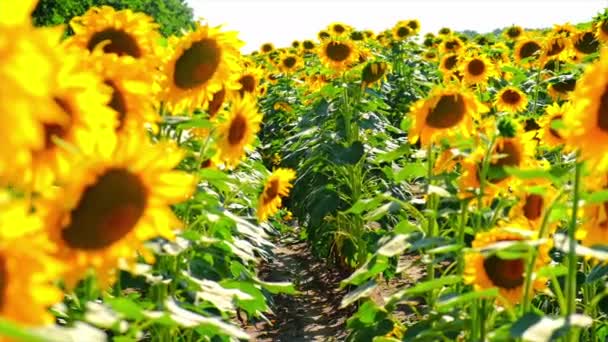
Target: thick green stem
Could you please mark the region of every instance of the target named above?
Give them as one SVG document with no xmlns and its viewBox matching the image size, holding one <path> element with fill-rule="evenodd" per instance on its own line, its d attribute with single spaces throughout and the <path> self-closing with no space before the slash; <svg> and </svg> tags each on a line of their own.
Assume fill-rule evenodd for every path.
<svg viewBox="0 0 608 342">
<path fill-rule="evenodd" d="M 566 282 L 566 316 L 568 320 L 572 314 L 576 313 L 576 308 L 577 280 L 576 282 L 577 270 L 576 241 L 575 235 L 577 224 L 577 220 L 579 201 L 579 192 L 581 171 L 582 163 L 577 159 L 575 169 L 575 173 L 572 208 L 572 214 L 568 230 L 569 245 L 568 248 L 568 272 Z M 568 335 L 568 341 L 576 341 L 578 333 L 572 330 Z"/>
</svg>

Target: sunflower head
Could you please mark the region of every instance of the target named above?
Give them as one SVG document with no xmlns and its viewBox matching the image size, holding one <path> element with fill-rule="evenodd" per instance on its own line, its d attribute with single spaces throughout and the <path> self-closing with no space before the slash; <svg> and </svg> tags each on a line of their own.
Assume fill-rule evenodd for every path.
<svg viewBox="0 0 608 342">
<path fill-rule="evenodd" d="M 448 35 L 452 33 L 452 30 L 450 28 L 444 27 L 442 28 L 440 28 L 439 32 L 438 30 L 438 34 L 443 36 Z"/>
<path fill-rule="evenodd" d="M 563 126 L 563 117 L 571 108 L 570 102 L 566 102 L 561 105 L 554 103 L 545 109 L 546 114 L 542 118 L 540 122 L 541 129 L 539 136 L 541 143 L 551 147 L 557 147 L 562 145 L 565 143 L 564 134 L 560 128 L 554 127 L 561 123 Z"/>
<path fill-rule="evenodd" d="M 600 47 L 600 42 L 593 31 L 582 31 L 572 36 L 572 40 L 573 46 L 577 55 L 582 56 L 586 55 L 591 54 L 598 51 Z"/>
<path fill-rule="evenodd" d="M 316 45 L 312 40 L 304 40 L 302 43 L 302 48 L 307 51 L 311 51 L 315 49 Z"/>
<path fill-rule="evenodd" d="M 447 86 L 439 86 L 431 90 L 429 97 L 417 101 L 410 109 L 410 113 L 413 117 L 413 125 L 409 133 L 410 136 L 414 142 L 420 137 L 423 147 L 434 141 L 438 141 L 444 138 L 450 138 L 457 135 L 469 136 L 473 131 L 473 119 L 478 117 L 480 113 L 486 112 L 488 108 L 481 104 L 471 92 L 456 85 L 451 85 Z"/>
<path fill-rule="evenodd" d="M 256 103 L 252 96 L 247 95 L 232 102 L 229 112 L 227 112 L 223 122 L 219 124 L 218 129 L 217 151 L 218 149 L 217 159 L 224 163 L 230 168 L 236 166 L 245 156 L 246 150 L 251 149 L 253 143 L 260 128 L 262 117 L 258 111 Z"/>
<path fill-rule="evenodd" d="M 377 82 L 381 80 L 385 76 L 388 66 L 387 62 L 379 61 L 375 61 L 373 62 L 368 62 L 362 70 L 361 74 L 361 78 L 363 86 L 368 86 Z"/>
<path fill-rule="evenodd" d="M 331 35 L 328 31 L 324 30 L 320 30 L 317 35 L 319 40 L 322 41 L 331 37 Z"/>
<path fill-rule="evenodd" d="M 430 62 L 437 62 L 438 56 L 436 51 L 434 50 L 426 50 L 423 54 L 423 59 Z"/>
<path fill-rule="evenodd" d="M 485 84 L 489 78 L 495 74 L 495 70 L 494 65 L 485 55 L 481 54 L 473 54 L 473 55 L 466 57 L 460 65 L 460 71 L 464 78 L 465 83 L 470 84 Z"/>
<path fill-rule="evenodd" d="M 495 228 L 487 232 L 478 233 L 472 243 L 473 249 L 465 254 L 465 264 L 464 279 L 465 283 L 473 285 L 476 290 L 481 290 L 496 287 L 499 291 L 499 302 L 503 305 L 512 306 L 522 301 L 526 270 L 526 258 L 516 259 L 508 259 L 501 257 L 498 252 L 505 244 L 523 242 L 530 240 L 526 236 L 514 231 L 523 231 L 527 228 L 513 224 L 504 228 Z M 539 248 L 539 255 L 534 266 L 534 273 L 550 261 L 548 253 L 550 247 L 546 244 L 541 244 Z M 533 286 L 537 291 L 545 287 L 546 279 L 535 277 Z"/>
<path fill-rule="evenodd" d="M 301 42 L 297 40 L 293 40 L 295 41 L 292 41 L 291 46 L 292 48 L 296 49 L 300 48 L 301 44 Z"/>
<path fill-rule="evenodd" d="M 261 45 L 260 50 L 261 53 L 269 53 L 275 49 L 273 44 L 271 43 L 265 43 Z"/>
<path fill-rule="evenodd" d="M 577 83 L 577 79 L 573 77 L 561 77 L 555 80 L 550 81 L 547 89 L 549 94 L 554 100 L 567 99 L 572 92 L 575 88 Z"/>
<path fill-rule="evenodd" d="M 523 33 L 523 31 L 522 27 L 516 25 L 512 25 L 504 30 L 503 33 L 504 37 L 510 40 L 515 40 L 521 37 Z"/>
<path fill-rule="evenodd" d="M 522 65 L 528 67 L 535 65 L 535 62 L 538 61 L 543 54 L 542 43 L 537 40 L 533 38 L 523 38 L 518 41 L 515 47 L 514 54 L 515 60 Z"/>
<path fill-rule="evenodd" d="M 239 95 L 242 96 L 246 93 L 253 95 L 256 95 L 258 92 L 258 88 L 263 76 L 263 72 L 260 68 L 251 66 L 243 69 L 237 81 L 241 87 L 238 91 Z"/>
<path fill-rule="evenodd" d="M 287 196 L 292 186 L 290 182 L 296 178 L 296 172 L 290 169 L 278 168 L 268 178 L 265 183 L 264 188 L 259 198 L 257 214 L 259 223 L 266 221 L 269 216 L 276 214 L 281 206 L 282 202 L 281 198 Z"/>
<path fill-rule="evenodd" d="M 392 35 L 395 40 L 402 40 L 407 38 L 415 34 L 415 30 L 414 30 L 409 26 L 407 21 L 399 21 L 392 29 Z"/>
<path fill-rule="evenodd" d="M 355 44 L 348 39 L 341 39 L 333 38 L 324 40 L 318 49 L 318 54 L 323 64 L 328 67 L 337 71 L 343 71 L 347 69 L 359 59 L 359 52 Z"/>
<path fill-rule="evenodd" d="M 517 88 L 512 86 L 508 86 L 500 90 L 496 95 L 494 103 L 495 107 L 500 111 L 512 113 L 522 112 L 527 106 L 528 102 L 526 95 L 522 91 Z"/>
<path fill-rule="evenodd" d="M 447 35 L 449 36 L 444 36 L 442 41 L 439 47 L 441 54 L 455 53 L 457 52 L 464 47 L 464 43 L 463 43 L 462 39 L 454 35 Z"/>
<path fill-rule="evenodd" d="M 352 31 L 352 27 L 346 24 L 340 22 L 337 22 L 330 24 L 327 29 L 327 31 L 331 34 L 335 36 L 339 36 L 346 35 Z"/>
<path fill-rule="evenodd" d="M 453 73 L 457 70 L 458 70 L 458 66 L 460 59 L 459 60 L 459 55 L 454 53 L 448 53 L 450 54 L 445 54 L 441 59 L 439 66 L 440 69 L 444 75 L 444 77 L 447 76 L 451 75 Z"/>
<path fill-rule="evenodd" d="M 235 78 L 238 76 L 241 41 L 237 39 L 235 32 L 223 32 L 216 28 L 211 28 L 197 24 L 196 29 L 182 37 L 174 39 L 174 49 L 172 54 L 165 65 L 165 76 L 163 86 L 164 92 L 163 96 L 169 107 L 175 110 L 192 110 L 210 100 L 213 94 L 225 86 L 230 89 L 239 89 Z"/>
<path fill-rule="evenodd" d="M 303 62 L 300 56 L 292 53 L 283 53 L 279 59 L 278 64 L 279 69 L 283 72 L 287 74 L 291 74 L 298 70 L 302 66 Z"/>
</svg>

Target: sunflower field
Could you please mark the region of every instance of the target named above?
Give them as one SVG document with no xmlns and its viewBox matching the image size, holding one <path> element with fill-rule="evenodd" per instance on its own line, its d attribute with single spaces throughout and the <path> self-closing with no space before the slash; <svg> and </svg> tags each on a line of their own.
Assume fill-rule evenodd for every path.
<svg viewBox="0 0 608 342">
<path fill-rule="evenodd" d="M 200 20 L 177 36 L 162 36 L 160 25 L 144 13 L 107 6 L 94 7 L 69 21 L 69 26 L 36 27 L 31 16 L 37 0 L 0 1 L 0 182 L 0 341 L 223 341 L 256 340 L 255 324 L 281 325 L 280 304 L 303 295 L 298 281 L 276 281 L 266 275 L 286 237 L 305 243 L 308 251 L 328 268 L 345 274 L 336 284 L 340 314 L 346 313 L 340 337 L 318 336 L 300 340 L 393 341 L 607 341 L 608 333 L 608 153 L 608 10 L 587 22 L 534 30 L 511 25 L 500 34 L 466 35 L 446 28 L 421 36 L 419 20 L 404 20 L 379 33 L 332 22 L 314 38 L 278 48 L 267 42 L 256 52 L 244 55 L 238 34 Z M 328 321 L 338 310 L 320 318 Z"/>
</svg>

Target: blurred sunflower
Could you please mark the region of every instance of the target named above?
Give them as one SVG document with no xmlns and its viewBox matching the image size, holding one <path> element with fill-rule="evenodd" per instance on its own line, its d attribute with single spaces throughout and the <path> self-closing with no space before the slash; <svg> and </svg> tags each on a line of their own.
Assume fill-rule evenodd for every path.
<svg viewBox="0 0 608 342">
<path fill-rule="evenodd" d="M 292 40 L 291 47 L 295 49 L 296 49 L 300 48 L 301 44 L 300 41 L 296 40 L 294 40 L 293 42 Z"/>
<path fill-rule="evenodd" d="M 164 91 L 163 96 L 170 108 L 176 110 L 192 110 L 210 100 L 213 94 L 225 87 L 229 89 L 238 89 L 235 78 L 238 74 L 239 67 L 238 63 L 242 42 L 238 40 L 236 32 L 222 32 L 217 28 L 211 28 L 197 24 L 195 30 L 180 38 L 175 38 L 171 40 L 175 47 L 173 52 L 165 66 L 165 77 L 162 87 Z"/>
<path fill-rule="evenodd" d="M 294 170 L 282 168 L 278 168 L 269 176 L 265 183 L 263 192 L 261 194 L 258 201 L 257 217 L 259 222 L 263 222 L 267 220 L 268 217 L 277 213 L 282 204 L 281 197 L 287 196 L 292 186 L 291 181 L 295 179 L 296 175 Z"/>
<path fill-rule="evenodd" d="M 413 124 L 409 134 L 413 143 L 420 138 L 422 146 L 426 146 L 431 143 L 445 138 L 449 138 L 459 134 L 465 136 L 469 136 L 473 131 L 473 120 L 478 117 L 480 113 L 487 112 L 488 108 L 478 101 L 473 93 L 456 85 L 451 85 L 447 86 L 438 86 L 432 89 L 429 96 L 425 99 L 422 99 L 413 104 L 410 109 L 410 114 L 413 118 Z"/>
<path fill-rule="evenodd" d="M 571 40 L 565 37 L 558 35 L 554 35 L 546 38 L 544 42 L 544 46 L 542 50 L 545 55 L 541 58 L 544 60 L 549 59 L 556 59 L 560 61 L 564 61 L 569 59 L 572 52 L 571 49 Z"/>
<path fill-rule="evenodd" d="M 564 131 L 568 146 L 580 150 L 582 158 L 588 160 L 592 169 L 598 168 L 602 171 L 608 169 L 608 154 L 605 153 L 605 149 L 608 144 L 608 49 L 603 49 L 599 60 L 588 66 L 579 80 L 570 98 L 572 106 L 564 115 L 563 119 L 565 125 L 568 129 Z"/>
<path fill-rule="evenodd" d="M 440 28 L 440 30 L 438 32 L 439 35 L 444 35 L 442 36 L 448 35 L 452 33 L 452 30 L 450 28 L 444 27 L 442 28 Z"/>
<path fill-rule="evenodd" d="M 511 86 L 507 86 L 499 91 L 496 95 L 494 105 L 499 111 L 513 113 L 517 113 L 522 111 L 526 109 L 528 102 L 526 95 L 522 91 L 515 87 Z"/>
<path fill-rule="evenodd" d="M 327 29 L 328 32 L 335 36 L 341 36 L 349 33 L 352 31 L 352 27 L 343 23 L 337 22 L 330 24 Z"/>
<path fill-rule="evenodd" d="M 569 37 L 576 33 L 576 28 L 568 22 L 564 24 L 555 24 L 552 30 L 552 33 L 559 36 L 564 37 Z"/>
<path fill-rule="evenodd" d="M 504 30 L 503 33 L 504 37 L 508 39 L 509 40 L 515 40 L 521 37 L 523 33 L 523 31 L 522 27 L 516 25 L 512 25 Z"/>
<path fill-rule="evenodd" d="M 441 54 L 455 53 L 461 50 L 464 46 L 464 44 L 460 38 L 456 36 L 450 35 L 449 36 L 445 36 L 439 46 L 439 51 L 440 49 Z"/>
<path fill-rule="evenodd" d="M 600 247 L 608 245 L 608 202 L 601 202 L 599 203 L 592 203 L 584 204 L 583 208 L 582 223 L 576 232 L 576 239 L 581 241 L 583 245 L 590 247 Z M 587 186 L 588 190 L 599 191 L 608 189 L 608 178 L 605 173 L 601 176 L 593 176 L 586 179 L 584 184 Z"/>
<path fill-rule="evenodd" d="M 55 318 L 49 311 L 50 306 L 61 301 L 63 297 L 62 293 L 52 284 L 60 278 L 65 266 L 48 255 L 55 250 L 55 246 L 51 244 L 43 230 L 43 222 L 39 216 L 32 214 L 29 204 L 24 201 L 13 199 L 6 193 L 1 193 L 0 198 L 0 208 L 3 214 L 0 220 L 0 280 L 0 316 L 15 323 L 30 326 L 38 326 L 51 324 L 55 322 Z"/>
<path fill-rule="evenodd" d="M 350 33 L 349 38 L 353 41 L 362 41 L 366 38 L 363 32 L 361 31 L 354 31 Z"/>
<path fill-rule="evenodd" d="M 305 40 L 302 42 L 302 46 L 303 50 L 307 51 L 311 51 L 315 49 L 316 45 L 312 40 Z"/>
<path fill-rule="evenodd" d="M 466 56 L 460 65 L 460 71 L 463 76 L 465 83 L 470 84 L 486 84 L 489 78 L 495 75 L 495 69 L 493 64 L 485 55 L 481 54 Z"/>
<path fill-rule="evenodd" d="M 458 72 L 458 67 L 460 60 L 458 54 L 452 53 L 447 54 L 443 55 L 439 64 L 439 68 L 443 75 L 446 80 L 450 79 L 455 72 Z"/>
<path fill-rule="evenodd" d="M 208 102 L 205 109 L 208 114 L 210 119 L 213 119 L 223 107 L 226 103 L 227 93 L 226 89 L 223 86 L 222 89 L 217 92 L 213 94 L 212 100 Z"/>
<path fill-rule="evenodd" d="M 257 91 L 263 76 L 263 71 L 258 67 L 249 66 L 245 68 L 241 71 L 238 79 L 237 80 L 241 88 L 238 91 L 239 95 L 242 96 L 247 93 L 254 96 L 257 95 Z"/>
<path fill-rule="evenodd" d="M 323 41 L 318 50 L 318 54 L 323 64 L 332 69 L 339 71 L 347 70 L 350 66 L 358 60 L 359 54 L 357 46 L 347 39 L 339 39 L 333 38 L 331 39 L 327 39 Z"/>
<path fill-rule="evenodd" d="M 530 37 L 522 37 L 515 46 L 514 51 L 514 57 L 517 63 L 525 67 L 529 67 L 534 65 L 539 60 L 543 53 L 542 47 L 542 43 L 535 39 Z"/>
<path fill-rule="evenodd" d="M 291 53 L 283 53 L 280 58 L 277 65 L 281 71 L 287 74 L 293 73 L 299 69 L 303 64 L 303 61 L 298 55 Z"/>
<path fill-rule="evenodd" d="M 596 21 L 594 25 L 595 29 L 595 34 L 597 39 L 603 42 L 608 42 L 608 18 L 603 18 L 603 19 Z"/>
<path fill-rule="evenodd" d="M 497 243 L 512 242 L 524 242 L 528 239 L 520 234 L 499 228 L 495 228 L 489 231 L 478 233 L 472 243 L 473 249 L 465 254 L 465 264 L 464 279 L 465 283 L 473 285 L 476 291 L 496 287 L 499 291 L 499 301 L 506 306 L 512 306 L 518 303 L 523 299 L 526 267 L 526 258 L 516 259 L 507 259 L 501 258 L 494 248 L 490 251 L 483 253 L 490 247 L 495 247 Z M 534 266 L 534 273 L 550 262 L 549 251 L 549 246 L 544 242 L 538 249 L 538 257 Z M 546 279 L 539 277 L 535 277 L 533 272 L 533 289 L 542 290 L 546 285 Z M 513 224 L 507 228 L 524 230 L 525 228 Z"/>
<path fill-rule="evenodd" d="M 115 278 L 119 260 L 124 259 L 130 267 L 135 265 L 136 251 L 142 253 L 150 260 L 151 254 L 144 250 L 143 242 L 156 237 L 174 239 L 174 230 L 182 225 L 168 206 L 186 200 L 194 190 L 195 181 L 191 174 L 173 170 L 184 156 L 172 143 L 151 145 L 142 134 L 132 134 L 121 141 L 111 157 L 97 156 L 72 173 L 72 181 L 46 200 L 40 208 L 48 227 L 53 242 L 59 247 L 55 256 L 70 266 L 65 277 L 66 285 L 71 289 L 91 269 L 95 270 L 100 284 L 104 288 L 111 284 Z"/>
<path fill-rule="evenodd" d="M 423 59 L 429 62 L 437 62 L 438 58 L 437 52 L 434 50 L 426 50 L 423 55 Z"/>
<path fill-rule="evenodd" d="M 545 114 L 541 119 L 539 123 L 542 128 L 538 136 L 542 144 L 552 147 L 557 147 L 563 145 L 565 142 L 564 135 L 560 130 L 553 127 L 554 123 L 562 120 L 565 114 L 572 109 L 569 102 L 564 102 L 561 106 L 557 103 L 553 103 L 552 105 L 546 107 Z"/>
<path fill-rule="evenodd" d="M 408 22 L 406 21 L 400 21 L 396 23 L 396 24 L 392 29 L 392 35 L 395 40 L 402 40 L 414 34 L 415 31 L 410 27 L 408 26 Z"/>
<path fill-rule="evenodd" d="M 218 124 L 218 133 L 219 135 L 217 144 L 218 152 L 218 160 L 222 161 L 230 168 L 234 167 L 244 158 L 246 150 L 250 149 L 260 128 L 262 116 L 258 111 L 255 100 L 250 95 L 245 95 L 243 98 L 236 99 L 232 102 L 230 110 L 224 122 Z"/>
<path fill-rule="evenodd" d="M 120 56 L 129 56 L 152 66 L 156 66 L 158 59 L 156 48 L 160 35 L 156 29 L 160 26 L 155 23 L 152 17 L 140 12 L 134 12 L 129 9 L 116 11 L 113 7 L 107 6 L 90 8 L 84 15 L 75 17 L 70 21 L 70 25 L 76 34 L 70 38 L 69 43 L 92 52 L 99 46 L 104 53 L 111 53 Z"/>
<path fill-rule="evenodd" d="M 551 81 L 549 83 L 547 90 L 552 99 L 556 101 L 559 100 L 568 99 L 570 94 L 575 88 L 578 80 L 574 77 L 560 77 L 559 79 Z"/>
<path fill-rule="evenodd" d="M 414 34 L 418 33 L 420 30 L 420 24 L 419 20 L 415 19 L 411 19 L 406 21 L 407 26 L 412 30 Z"/>
<path fill-rule="evenodd" d="M 263 53 L 268 53 L 274 50 L 275 49 L 273 44 L 271 43 L 264 43 L 260 48 L 260 52 Z"/>
<path fill-rule="evenodd" d="M 547 211 L 547 207 L 555 199 L 556 191 L 550 182 L 542 179 L 536 180 L 527 180 L 518 185 L 514 190 L 514 194 L 518 201 L 515 206 L 511 209 L 510 214 L 513 221 L 521 222 L 522 225 L 536 231 L 540 230 L 543 219 Z M 547 221 L 548 227 L 548 232 L 553 233 L 558 226 Z"/>
<path fill-rule="evenodd" d="M 367 87 L 383 79 L 386 75 L 388 64 L 382 61 L 373 61 L 366 64 L 362 70 L 361 75 L 362 86 Z"/>
<path fill-rule="evenodd" d="M 600 42 L 593 31 L 582 31 L 572 36 L 572 41 L 574 49 L 578 58 L 580 58 L 586 55 L 594 53 L 598 51 L 600 47 Z"/>
<path fill-rule="evenodd" d="M 322 30 L 320 31 L 319 31 L 317 35 L 319 40 L 319 41 L 323 41 L 323 40 L 331 37 L 331 36 L 328 31 Z"/>
</svg>

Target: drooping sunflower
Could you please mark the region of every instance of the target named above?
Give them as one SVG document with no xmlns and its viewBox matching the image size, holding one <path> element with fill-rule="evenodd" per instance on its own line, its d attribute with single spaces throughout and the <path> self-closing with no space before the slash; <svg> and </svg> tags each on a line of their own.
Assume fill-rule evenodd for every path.
<svg viewBox="0 0 608 342">
<path fill-rule="evenodd" d="M 131 59 L 122 59 L 112 54 L 103 54 L 90 57 L 88 65 L 93 70 L 99 75 L 105 85 L 111 88 L 111 95 L 108 106 L 116 112 L 117 123 L 114 130 L 120 135 L 125 135 L 132 131 L 140 132 L 146 123 L 160 122 L 160 118 L 158 114 L 154 109 L 152 100 L 158 91 L 154 83 L 150 83 L 148 78 L 147 71 L 136 66 L 137 62 Z"/>
<path fill-rule="evenodd" d="M 485 84 L 489 78 L 495 75 L 495 69 L 494 65 L 485 55 L 481 54 L 475 54 L 466 57 L 460 64 L 460 71 L 463 76 L 465 83 L 470 84 Z"/>
<path fill-rule="evenodd" d="M 543 54 L 542 43 L 535 39 L 531 37 L 524 37 L 519 40 L 515 46 L 514 51 L 514 57 L 517 63 L 525 67 L 530 67 L 536 65 L 536 62 L 540 60 L 540 59 Z"/>
<path fill-rule="evenodd" d="M 545 108 L 546 113 L 539 122 L 542 129 L 539 134 L 540 143 L 551 147 L 557 147 L 562 145 L 565 143 L 564 134 L 561 130 L 553 127 L 554 123 L 559 120 L 563 120 L 564 114 L 571 110 L 570 102 L 566 102 L 560 106 L 557 102 Z"/>
<path fill-rule="evenodd" d="M 56 248 L 49 240 L 43 229 L 43 223 L 40 217 L 31 213 L 30 206 L 23 201 L 11 198 L 7 193 L 1 193 L 0 198 L 0 208 L 3 214 L 0 220 L 0 277 L 1 281 L 0 290 L 0 316 L 15 323 L 28 326 L 39 326 L 53 323 L 55 319 L 48 310 L 50 306 L 61 301 L 62 293 L 52 283 L 59 279 L 65 267 L 50 255 Z"/>
<path fill-rule="evenodd" d="M 300 56 L 292 53 L 283 53 L 279 59 L 277 65 L 282 72 L 288 74 L 294 73 L 296 71 L 302 66 L 303 62 Z"/>
<path fill-rule="evenodd" d="M 112 53 L 121 56 L 129 56 L 154 67 L 158 63 L 157 42 L 160 36 L 157 30 L 159 25 L 154 22 L 153 18 L 145 14 L 127 9 L 116 11 L 113 7 L 107 6 L 90 8 L 84 15 L 75 17 L 69 22 L 76 35 L 70 38 L 70 43 L 92 52 L 100 46 L 104 53 Z"/>
<path fill-rule="evenodd" d="M 247 95 L 232 102 L 230 110 L 224 122 L 218 125 L 218 140 L 217 144 L 218 152 L 218 159 L 223 162 L 229 167 L 234 167 L 242 160 L 245 155 L 247 149 L 250 149 L 260 128 L 262 116 L 258 111 L 255 100 L 250 96 Z"/>
<path fill-rule="evenodd" d="M 572 41 L 574 49 L 578 58 L 582 57 L 586 55 L 594 53 L 598 51 L 600 47 L 600 42 L 593 31 L 581 31 L 572 36 Z"/>
<path fill-rule="evenodd" d="M 238 75 L 241 42 L 237 37 L 237 32 L 223 32 L 218 28 L 212 28 L 198 24 L 195 30 L 180 38 L 171 40 L 175 47 L 171 57 L 165 65 L 165 77 L 163 82 L 164 98 L 170 108 L 176 110 L 192 110 L 210 100 L 215 92 L 219 91 L 224 86 L 229 89 L 239 89 L 235 79 Z"/>
<path fill-rule="evenodd" d="M 458 54 L 450 53 L 443 55 L 439 64 L 439 68 L 443 75 L 446 80 L 450 79 L 454 73 L 458 73 L 458 67 L 460 60 Z"/>
<path fill-rule="evenodd" d="M 359 54 L 357 46 L 347 39 L 341 39 L 333 38 L 331 39 L 327 39 L 323 41 L 318 50 L 318 54 L 322 62 L 325 66 L 338 71 L 342 71 L 346 70 L 359 59 Z"/>
<path fill-rule="evenodd" d="M 373 61 L 367 63 L 361 72 L 361 79 L 363 87 L 367 87 L 383 79 L 387 73 L 388 65 L 385 61 Z"/>
<path fill-rule="evenodd" d="M 589 66 L 579 80 L 570 100 L 572 105 L 571 109 L 565 113 L 563 120 L 567 128 L 564 132 L 568 146 L 580 150 L 582 158 L 587 160 L 592 168 L 598 168 L 602 170 L 608 169 L 608 154 L 604 153 L 608 142 L 608 49 L 603 49 L 599 60 Z"/>
<path fill-rule="evenodd" d="M 526 259 L 505 259 L 500 257 L 497 252 L 497 243 L 515 242 L 523 242 L 529 239 L 522 234 L 516 233 L 512 229 L 525 230 L 525 228 L 512 224 L 507 229 L 495 228 L 489 231 L 478 233 L 472 243 L 473 249 L 465 254 L 465 264 L 464 279 L 465 283 L 473 285 L 476 291 L 497 287 L 500 295 L 498 299 L 501 304 L 507 306 L 512 306 L 518 303 L 523 299 L 526 267 Z M 534 273 L 549 263 L 550 259 L 548 254 L 550 246 L 546 243 L 542 243 L 538 249 L 538 255 L 534 268 Z M 542 290 L 546 285 L 546 278 L 536 277 L 533 272 L 533 289 Z M 491 251 L 486 251 L 491 248 Z"/>
<path fill-rule="evenodd" d="M 74 154 L 79 153 L 86 155 L 97 153 L 111 153 L 115 145 L 116 139 L 115 129 L 117 125 L 117 113 L 111 108 L 107 106 L 112 96 L 113 89 L 103 83 L 99 76 L 85 68 L 86 64 L 76 53 L 72 54 L 66 50 L 63 56 L 63 64 L 56 77 L 54 89 L 51 95 L 58 109 L 64 113 L 65 121 L 46 123 L 42 126 L 44 130 L 44 145 L 39 149 L 34 149 L 32 156 L 32 166 L 25 170 L 19 170 L 19 178 L 32 189 L 42 191 L 49 187 L 55 179 L 60 180 L 68 176 L 73 166 Z M 54 139 L 59 139 L 70 148 L 58 145 Z"/>
<path fill-rule="evenodd" d="M 569 37 L 575 33 L 576 29 L 573 25 L 568 22 L 567 22 L 563 24 L 555 24 L 552 30 L 552 33 L 563 37 Z"/>
<path fill-rule="evenodd" d="M 514 189 L 514 193 L 518 201 L 514 207 L 510 210 L 510 216 L 513 221 L 521 222 L 522 225 L 532 230 L 539 231 L 541 227 L 543 219 L 547 212 L 548 207 L 555 198 L 556 194 L 556 190 L 549 181 L 542 179 L 531 179 L 520 184 Z M 546 232 L 553 233 L 558 226 L 551 222 L 547 222 L 548 226 Z"/>
<path fill-rule="evenodd" d="M 282 168 L 278 168 L 269 176 L 265 183 L 263 192 L 261 194 L 258 201 L 257 217 L 259 222 L 263 222 L 267 220 L 268 217 L 277 213 L 282 204 L 282 200 L 281 197 L 287 196 L 292 186 L 291 181 L 295 179 L 296 175 L 294 170 Z"/>
<path fill-rule="evenodd" d="M 556 101 L 566 99 L 568 99 L 570 95 L 575 88 L 578 80 L 574 77 L 560 77 L 559 79 L 549 82 L 547 89 L 550 96 Z"/>
<path fill-rule="evenodd" d="M 495 107 L 500 111 L 512 113 L 517 113 L 523 111 L 527 106 L 528 102 L 527 97 L 522 91 L 515 87 L 511 86 L 507 86 L 499 91 L 496 95 L 494 103 Z"/>
<path fill-rule="evenodd" d="M 205 110 L 209 116 L 210 119 L 213 119 L 224 106 L 226 104 L 226 100 L 228 96 L 226 88 L 222 88 L 221 90 L 213 94 L 212 100 L 207 103 Z"/>
<path fill-rule="evenodd" d="M 559 35 L 554 35 L 548 37 L 544 42 L 544 46 L 542 50 L 545 55 L 541 58 L 544 60 L 551 59 L 555 60 L 564 61 L 569 59 L 572 53 L 571 40 L 566 37 Z"/>
<path fill-rule="evenodd" d="M 124 259 L 128 265 L 134 266 L 137 251 L 145 254 L 143 242 L 154 237 L 174 238 L 174 230 L 182 226 L 169 206 L 187 199 L 194 190 L 195 179 L 187 173 L 173 170 L 184 156 L 172 143 L 152 145 L 142 134 L 133 134 L 120 141 L 112 156 L 106 157 L 101 155 L 94 158 L 88 158 L 72 176 L 72 180 L 57 193 L 47 198 L 40 208 L 53 242 L 58 246 L 55 256 L 70 266 L 65 277 L 66 285 L 71 288 L 91 269 L 95 270 L 100 283 L 104 288 L 113 282 L 120 259 Z"/>
<path fill-rule="evenodd" d="M 450 138 L 456 135 L 469 136 L 473 131 L 473 119 L 478 117 L 480 113 L 487 112 L 488 108 L 478 101 L 473 93 L 468 90 L 456 85 L 449 85 L 447 86 L 438 86 L 432 89 L 429 96 L 414 103 L 410 109 L 410 114 L 413 118 L 413 124 L 410 130 L 409 135 L 413 142 L 417 141 L 419 137 L 422 145 L 425 146 L 435 141 L 445 138 Z"/>
<path fill-rule="evenodd" d="M 515 40 L 519 38 L 523 34 L 523 30 L 522 27 L 516 25 L 512 25 L 504 30 L 503 33 L 504 37 L 510 40 Z"/>
</svg>

